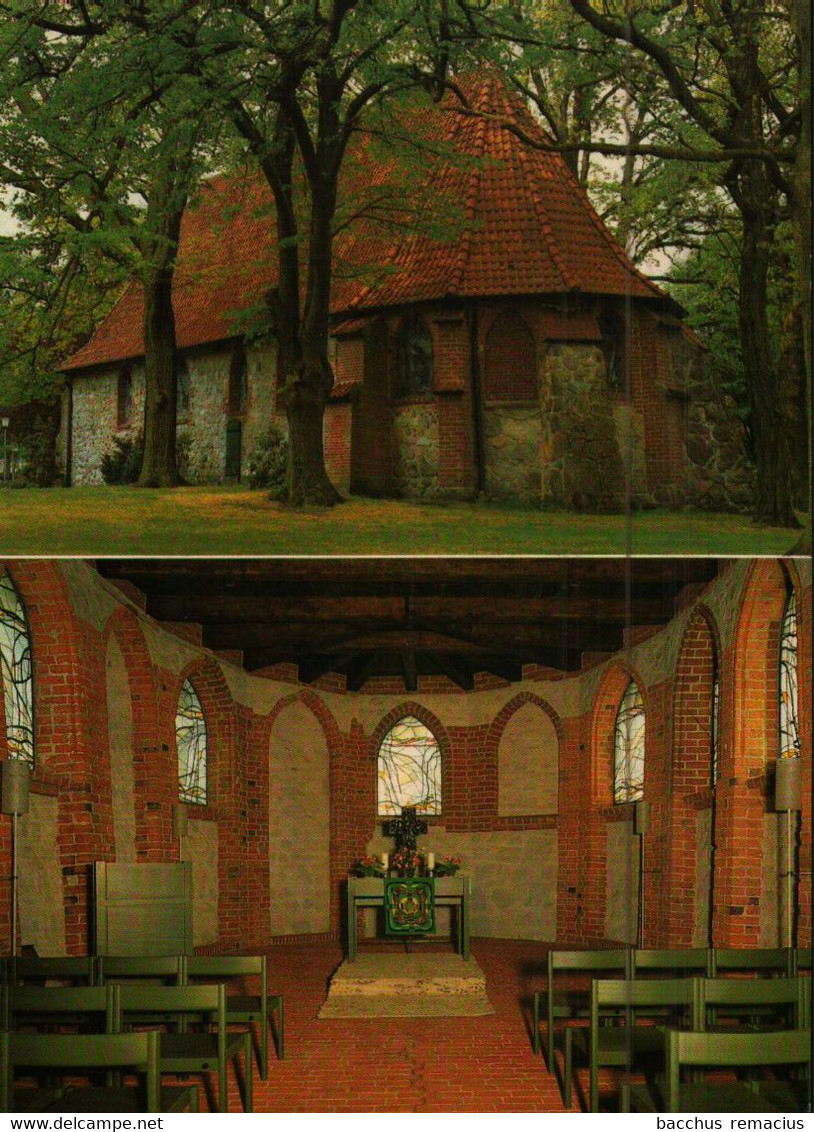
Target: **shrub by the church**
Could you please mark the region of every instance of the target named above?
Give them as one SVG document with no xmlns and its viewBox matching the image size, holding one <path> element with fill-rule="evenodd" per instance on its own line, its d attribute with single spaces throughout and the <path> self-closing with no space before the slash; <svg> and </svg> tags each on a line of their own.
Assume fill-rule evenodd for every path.
<svg viewBox="0 0 814 1132">
<path fill-rule="evenodd" d="M 101 473 L 106 484 L 113 485 L 125 485 L 135 483 L 139 477 L 143 456 L 143 439 L 140 432 L 131 437 L 114 437 L 114 449 L 104 454 L 101 461 Z"/>
<path fill-rule="evenodd" d="M 267 488 L 271 498 L 282 498 L 286 489 L 288 457 L 288 438 L 276 425 L 271 425 L 259 435 L 248 465 L 248 480 L 251 487 L 255 489 Z"/>
</svg>

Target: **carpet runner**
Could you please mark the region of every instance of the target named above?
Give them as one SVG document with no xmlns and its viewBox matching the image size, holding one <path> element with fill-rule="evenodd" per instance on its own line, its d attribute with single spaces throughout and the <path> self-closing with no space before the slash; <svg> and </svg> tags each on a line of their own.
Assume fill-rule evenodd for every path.
<svg viewBox="0 0 814 1132">
<path fill-rule="evenodd" d="M 476 1016 L 495 1013 L 487 997 L 485 975 L 475 960 L 463 961 L 458 954 L 372 953 L 361 955 L 352 964 L 345 960 L 331 978 L 328 996 L 318 1014 L 319 1019 L 345 1018 Z"/>
</svg>

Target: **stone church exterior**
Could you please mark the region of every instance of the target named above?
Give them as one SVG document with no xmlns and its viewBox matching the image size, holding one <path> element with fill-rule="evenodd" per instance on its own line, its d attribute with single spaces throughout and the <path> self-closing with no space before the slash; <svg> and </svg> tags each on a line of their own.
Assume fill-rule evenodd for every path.
<svg viewBox="0 0 814 1132">
<path fill-rule="evenodd" d="M 637 271 L 611 237 L 558 154 L 545 149 L 545 135 L 499 80 L 490 77 L 471 90 L 469 114 L 453 98 L 416 115 L 415 135 L 442 141 L 406 175 L 396 162 L 361 150 L 352 163 L 347 199 L 359 197 L 361 217 L 337 238 L 333 307 L 332 362 L 336 379 L 323 422 L 327 469 L 336 486 L 351 493 L 423 499 L 484 497 L 593 510 L 660 504 L 739 508 L 749 504 L 750 482 L 733 417 L 705 384 L 702 347 L 684 325 L 679 305 Z M 246 311 L 261 309 L 275 282 L 270 195 L 255 174 L 208 181 L 184 219 L 173 295 L 178 349 L 178 428 L 186 478 L 193 483 L 235 482 L 244 477 L 260 436 L 274 422 L 286 426 L 276 398 L 276 354 L 273 338 L 252 339 L 244 334 Z M 133 436 L 142 426 L 144 398 L 140 291 L 134 283 L 126 291 L 89 343 L 70 359 L 64 421 L 69 481 L 74 484 L 101 482 L 101 458 L 118 437 Z M 390 217 L 382 222 L 365 203 L 390 201 Z"/>
</svg>

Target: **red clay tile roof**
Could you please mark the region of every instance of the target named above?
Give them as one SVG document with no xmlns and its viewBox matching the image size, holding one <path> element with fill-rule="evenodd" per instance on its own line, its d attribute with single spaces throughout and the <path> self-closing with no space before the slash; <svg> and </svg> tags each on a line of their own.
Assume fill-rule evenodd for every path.
<svg viewBox="0 0 814 1132">
<path fill-rule="evenodd" d="M 668 301 L 663 293 L 635 269 L 611 237 L 558 154 L 527 145 L 507 123 L 544 146 L 546 137 L 517 97 L 510 94 L 497 76 L 468 82 L 468 108 L 450 93 L 439 106 L 426 107 L 410 119 L 413 136 L 425 139 L 425 148 L 417 151 L 407 187 L 397 162 L 372 156 L 375 147 L 362 140 L 349 163 L 345 199 L 387 200 L 375 220 L 370 207 L 337 238 L 332 308 L 336 316 L 355 317 L 375 309 L 437 299 L 519 295 L 604 295 Z M 217 177 L 206 183 L 184 218 L 173 291 L 177 343 L 180 348 L 217 342 L 240 333 L 234 316 L 260 303 L 275 284 L 274 219 L 269 190 L 257 174 L 243 177 Z M 143 353 L 141 288 L 132 283 L 90 340 L 64 367 L 70 370 L 137 357 Z M 429 230 L 425 219 L 430 212 L 439 231 Z M 582 333 L 592 337 L 595 330 L 585 325 Z"/>
</svg>

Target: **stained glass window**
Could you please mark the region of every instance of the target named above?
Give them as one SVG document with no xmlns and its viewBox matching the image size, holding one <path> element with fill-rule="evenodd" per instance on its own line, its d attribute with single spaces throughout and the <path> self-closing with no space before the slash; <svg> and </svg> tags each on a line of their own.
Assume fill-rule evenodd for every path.
<svg viewBox="0 0 814 1132">
<path fill-rule="evenodd" d="M 797 632 L 796 603 L 794 594 L 790 592 L 785 605 L 780 634 L 779 676 L 779 758 L 785 758 L 799 756 L 800 746 L 798 723 L 797 662 Z"/>
<path fill-rule="evenodd" d="M 0 575 L 0 669 L 2 676 L 8 757 L 25 759 L 32 768 L 34 764 L 33 702 L 33 681 L 31 657 L 31 642 L 26 612 L 8 571 L 4 569 Z"/>
<path fill-rule="evenodd" d="M 207 800 L 207 733 L 205 717 L 198 695 L 190 681 L 185 680 L 180 693 L 176 716 L 176 741 L 178 754 L 179 800 L 183 802 L 205 805 Z"/>
<path fill-rule="evenodd" d="M 635 682 L 631 680 L 628 685 L 621 700 L 614 724 L 614 753 L 613 798 L 615 803 L 633 802 L 643 798 L 644 763 L 645 753 L 645 711 L 643 699 Z"/>
<path fill-rule="evenodd" d="M 403 807 L 415 807 L 419 814 L 439 814 L 441 810 L 441 757 L 439 744 L 430 730 L 415 717 L 407 716 L 397 722 L 384 737 L 378 754 L 378 816 L 399 815 Z"/>
<path fill-rule="evenodd" d="M 405 397 L 429 393 L 433 386 L 433 345 L 431 333 L 423 319 L 412 312 L 406 315 L 399 331 L 397 341 L 397 395 Z"/>
</svg>

